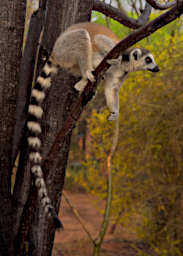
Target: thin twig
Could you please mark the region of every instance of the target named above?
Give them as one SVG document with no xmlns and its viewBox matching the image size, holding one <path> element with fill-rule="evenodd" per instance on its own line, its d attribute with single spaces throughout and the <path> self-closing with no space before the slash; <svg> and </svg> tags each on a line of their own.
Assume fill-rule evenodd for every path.
<svg viewBox="0 0 183 256">
<path fill-rule="evenodd" d="M 122 205 L 120 212 L 119 212 L 115 221 L 111 227 L 109 232 L 110 234 L 114 234 L 116 228 L 118 223 L 119 223 L 121 216 L 124 212 L 124 209 Z"/>
<path fill-rule="evenodd" d="M 65 200 L 68 204 L 72 210 L 74 214 L 74 215 L 81 225 L 83 229 L 86 233 L 88 236 L 88 237 L 95 246 L 95 241 L 92 237 L 92 236 L 89 231 L 86 227 L 78 211 L 77 210 L 72 204 L 65 191 L 62 191 L 62 194 L 65 199 Z"/>
<path fill-rule="evenodd" d="M 120 8 L 120 11 L 126 14 L 126 12 L 122 5 L 120 0 L 116 0 L 118 7 L 119 10 Z"/>
<path fill-rule="evenodd" d="M 110 17 L 106 16 L 105 15 L 106 25 L 109 29 L 110 27 Z M 111 5 L 112 0 L 110 0 L 110 3 L 109 4 Z M 105 0 L 102 1 L 105 3 Z"/>
</svg>

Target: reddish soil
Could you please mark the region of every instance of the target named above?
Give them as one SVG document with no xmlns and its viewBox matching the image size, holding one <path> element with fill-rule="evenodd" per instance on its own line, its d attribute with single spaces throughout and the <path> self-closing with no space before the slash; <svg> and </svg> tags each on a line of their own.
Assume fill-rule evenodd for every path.
<svg viewBox="0 0 183 256">
<path fill-rule="evenodd" d="M 66 201 L 63 198 L 61 208 L 59 216 L 62 221 L 64 226 L 64 230 L 56 233 L 54 248 L 54 256 L 92 256 L 92 244 L 88 238 L 86 233 L 81 226 L 81 225 L 74 215 L 72 210 Z M 96 238 L 99 229 L 102 221 L 102 215 L 100 211 L 105 208 L 104 202 L 97 201 L 95 197 L 88 195 L 84 193 L 69 193 L 68 191 L 67 195 L 72 204 L 78 211 L 85 225 L 91 234 L 93 238 Z M 137 249 L 134 248 L 135 244 L 140 249 L 141 245 L 138 246 L 135 240 L 135 234 L 129 234 L 128 229 L 123 229 L 119 224 L 114 234 L 107 233 L 105 237 L 100 256 L 137 256 Z"/>
</svg>

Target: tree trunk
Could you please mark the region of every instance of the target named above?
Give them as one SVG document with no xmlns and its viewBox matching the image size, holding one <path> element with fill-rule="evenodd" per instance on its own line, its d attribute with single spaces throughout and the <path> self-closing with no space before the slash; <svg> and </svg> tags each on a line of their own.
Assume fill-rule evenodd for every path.
<svg viewBox="0 0 183 256">
<path fill-rule="evenodd" d="M 43 154 L 45 157 L 55 137 L 62 126 L 70 111 L 73 104 L 76 100 L 77 96 L 73 89 L 73 85 L 76 81 L 76 79 L 65 72 L 61 70 L 52 83 L 52 87 L 46 103 L 46 109 L 44 117 L 45 130 L 44 139 L 43 137 L 44 145 Z M 49 5 L 48 7 L 49 13 L 43 43 L 46 48 L 50 49 L 59 33 L 63 31 L 69 26 L 74 23 L 88 20 L 91 14 L 92 2 L 91 0 L 66 0 L 60 1 L 49 1 Z M 62 189 L 63 189 L 65 173 L 70 145 L 71 134 L 65 138 L 65 142 L 61 151 L 59 159 L 55 159 L 55 163 L 47 178 L 47 184 L 51 198 L 55 203 L 54 205 L 58 211 L 60 203 Z M 42 216 L 41 220 L 35 219 L 32 232 L 34 239 L 34 251 L 31 255 L 45 255 L 43 256 L 51 255 L 55 231 L 45 218 Z M 55 19 L 59 21 L 55 23 Z M 54 34 L 49 32 L 54 31 Z M 39 215 L 41 211 L 39 208 Z"/>
<path fill-rule="evenodd" d="M 25 204 L 25 193 L 28 196 L 30 181 L 30 170 L 28 165 L 18 174 L 28 178 L 23 185 L 17 183 L 16 190 L 20 192 L 16 193 L 16 200 L 20 199 L 20 197 L 24 197 L 24 209 L 21 220 L 19 221 L 18 226 L 20 223 L 19 233 L 16 241 L 18 241 L 17 255 L 24 255 L 28 244 L 28 255 L 51 255 L 54 237 L 55 229 L 50 219 L 43 214 L 41 205 L 39 209 L 39 201 L 35 200 L 37 198 L 35 189 L 31 187 L 31 193 Z M 42 156 L 45 157 L 51 146 L 57 133 L 61 128 L 71 109 L 71 107 L 78 97 L 78 93 L 74 91 L 73 86 L 77 79 L 75 78 L 64 71 L 60 70 L 58 75 L 53 79 L 52 86 L 47 99 L 43 119 L 44 127 Z M 72 24 L 75 23 L 89 20 L 91 14 L 92 4 L 93 0 L 48 0 L 48 8 L 47 19 L 42 43 L 47 50 L 51 51 L 55 41 L 59 34 Z M 54 164 L 47 175 L 47 182 L 48 192 L 55 208 L 58 211 L 60 203 L 62 189 L 63 189 L 65 173 L 70 145 L 71 132 L 65 139 L 65 142 L 61 150 L 59 159 L 56 159 Z M 25 154 L 22 158 L 26 159 Z M 21 161 L 21 166 L 23 162 Z"/>
<path fill-rule="evenodd" d="M 13 251 L 13 246 L 11 237 L 12 231 L 12 226 L 13 222 L 12 217 L 11 190 L 11 180 L 10 161 L 12 141 L 13 129 L 15 121 L 16 91 L 18 83 L 19 65 L 20 63 L 24 28 L 25 10 L 26 0 L 1 0 L 0 3 L 0 52 L 1 59 L 0 64 L 0 113 L 0 185 L 0 226 L 0 255 L 12 255 Z"/>
</svg>

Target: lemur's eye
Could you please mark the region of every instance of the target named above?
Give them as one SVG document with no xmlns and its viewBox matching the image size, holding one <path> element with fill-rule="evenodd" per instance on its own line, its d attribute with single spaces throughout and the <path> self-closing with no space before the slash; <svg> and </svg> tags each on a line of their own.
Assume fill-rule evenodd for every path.
<svg viewBox="0 0 183 256">
<path fill-rule="evenodd" d="M 138 58 L 138 52 L 136 50 L 133 54 L 135 60 L 139 59 Z"/>
<path fill-rule="evenodd" d="M 150 57 L 146 57 L 145 60 L 147 64 L 148 64 L 152 63 L 152 59 Z"/>
</svg>

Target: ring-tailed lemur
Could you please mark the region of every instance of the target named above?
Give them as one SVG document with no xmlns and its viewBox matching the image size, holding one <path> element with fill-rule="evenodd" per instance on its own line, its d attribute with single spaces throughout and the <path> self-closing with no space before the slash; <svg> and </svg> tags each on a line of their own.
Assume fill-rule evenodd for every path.
<svg viewBox="0 0 183 256">
<path fill-rule="evenodd" d="M 27 125 L 29 132 L 28 142 L 30 149 L 29 158 L 31 162 L 31 168 L 32 172 L 35 177 L 35 182 L 41 202 L 46 212 L 53 216 L 56 219 L 57 217 L 49 198 L 43 176 L 41 164 L 42 158 L 40 151 L 41 145 L 41 119 L 43 114 L 42 103 L 45 97 L 45 93 L 51 84 L 51 75 L 55 74 L 59 67 L 66 69 L 76 76 L 81 76 L 81 80 L 73 86 L 79 91 L 82 91 L 86 85 L 88 79 L 93 82 L 95 79 L 92 72 L 102 60 L 107 53 L 121 40 L 109 29 L 102 25 L 91 23 L 80 23 L 72 26 L 59 36 L 55 43 L 51 56 L 45 65 L 32 91 L 31 100 L 29 107 L 29 115 Z M 112 65 L 105 74 L 103 83 L 107 105 L 111 113 L 107 120 L 114 120 L 118 118 L 119 110 L 119 98 L 118 94 L 121 85 L 127 76 L 128 72 L 140 70 L 149 70 L 153 72 L 158 72 L 159 69 L 152 55 L 148 50 L 139 48 L 129 49 L 122 54 L 118 59 L 112 59 L 107 62 Z"/>
</svg>

